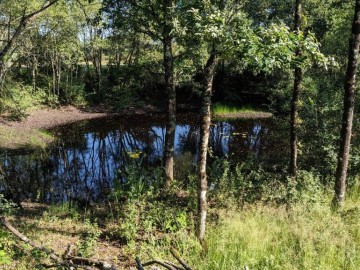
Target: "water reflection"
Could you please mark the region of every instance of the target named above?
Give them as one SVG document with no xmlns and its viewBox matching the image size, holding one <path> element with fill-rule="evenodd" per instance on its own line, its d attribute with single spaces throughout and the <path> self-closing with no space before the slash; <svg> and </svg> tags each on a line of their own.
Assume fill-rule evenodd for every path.
<svg viewBox="0 0 360 270">
<path fill-rule="evenodd" d="M 165 130 L 165 120 L 164 116 L 154 115 L 156 116 L 111 117 L 86 121 L 58 127 L 52 130 L 60 139 L 50 148 L 45 151 L 25 154 L 4 151 L 0 158 L 5 177 L 1 181 L 0 189 L 9 191 L 37 201 L 59 201 L 66 200 L 70 197 L 79 197 L 91 200 L 98 200 L 106 197 L 112 187 L 114 178 L 119 170 L 123 170 L 133 160 L 141 160 L 144 166 L 148 167 L 161 165 L 164 152 Z M 270 138 L 272 124 L 271 120 L 252 120 L 224 121 L 214 122 L 211 127 L 210 144 L 214 156 L 228 156 L 239 161 L 250 159 L 258 161 L 271 158 L 269 148 L 276 147 Z M 175 140 L 175 154 L 180 162 L 196 162 L 198 155 L 198 151 L 200 128 L 196 114 L 185 114 L 178 117 Z"/>
</svg>

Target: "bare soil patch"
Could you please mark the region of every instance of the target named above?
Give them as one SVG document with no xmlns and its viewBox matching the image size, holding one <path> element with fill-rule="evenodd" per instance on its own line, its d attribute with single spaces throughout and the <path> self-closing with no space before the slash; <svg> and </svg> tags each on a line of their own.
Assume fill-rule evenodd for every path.
<svg viewBox="0 0 360 270">
<path fill-rule="evenodd" d="M 29 149 L 38 148 L 44 148 L 56 139 L 46 131 L 46 130 L 55 126 L 87 119 L 92 119 L 106 116 L 110 114 L 109 112 L 101 112 L 85 111 L 72 106 L 67 106 L 56 109 L 50 109 L 48 108 L 35 110 L 31 112 L 29 116 L 21 121 L 10 121 L 4 116 L 0 116 L 0 148 L 10 149 L 31 148 Z"/>
<path fill-rule="evenodd" d="M 5 116 L 0 118 L 0 127 L 11 127 L 15 128 L 19 130 L 27 130 L 35 128 L 42 129 L 48 129 L 58 125 L 69 123 L 82 120 L 103 117 L 108 115 L 108 112 L 102 112 L 84 111 L 72 106 L 68 106 L 57 109 L 50 109 L 48 108 L 35 110 L 31 112 L 29 116 L 25 119 L 21 121 L 8 121 Z"/>
<path fill-rule="evenodd" d="M 111 111 L 105 106 L 89 107 L 81 109 L 73 106 L 66 106 L 55 109 L 48 108 L 38 109 L 33 111 L 24 119 L 20 121 L 11 121 L 7 119 L 6 115 L 0 115 L 0 149 L 35 149 L 44 148 L 53 142 L 56 138 L 47 131 L 47 130 L 56 126 L 84 120 L 105 117 L 111 115 L 138 115 L 162 112 L 153 106 L 148 105 L 141 108 L 131 107 L 124 111 L 115 113 Z"/>
</svg>

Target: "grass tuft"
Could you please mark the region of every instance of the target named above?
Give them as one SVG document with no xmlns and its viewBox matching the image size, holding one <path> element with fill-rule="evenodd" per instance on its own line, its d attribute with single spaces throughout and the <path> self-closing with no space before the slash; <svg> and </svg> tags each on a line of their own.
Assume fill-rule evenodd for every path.
<svg viewBox="0 0 360 270">
<path fill-rule="evenodd" d="M 253 107 L 249 105 L 240 106 L 230 105 L 222 103 L 214 103 L 213 107 L 212 108 L 214 114 L 226 114 L 245 113 L 255 113 L 259 111 Z"/>
</svg>

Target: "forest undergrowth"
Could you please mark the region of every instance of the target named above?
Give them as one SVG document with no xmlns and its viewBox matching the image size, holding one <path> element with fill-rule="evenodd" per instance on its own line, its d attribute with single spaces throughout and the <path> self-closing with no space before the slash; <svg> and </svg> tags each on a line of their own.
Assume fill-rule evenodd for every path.
<svg viewBox="0 0 360 270">
<path fill-rule="evenodd" d="M 360 189 L 356 182 L 350 187 L 346 206 L 340 210 L 332 208 L 331 203 L 332 196 L 331 185 L 322 183 L 319 176 L 312 172 L 301 171 L 296 183 L 282 177 L 275 173 L 267 173 L 262 170 L 248 171 L 244 165 L 231 166 L 227 161 L 217 161 L 210 171 L 209 212 L 209 222 L 205 248 L 201 248 L 195 236 L 196 204 L 196 175 L 190 174 L 167 194 L 160 188 L 163 181 L 163 173 L 160 169 L 154 171 L 141 168 L 135 163 L 119 174 L 117 183 L 108 198 L 102 203 L 88 204 L 78 201 L 68 201 L 60 204 L 44 205 L 33 203 L 24 203 L 24 209 L 18 209 L 1 197 L 1 213 L 6 214 L 16 228 L 31 239 L 61 255 L 71 244 L 74 255 L 106 261 L 112 264 L 118 269 L 134 269 L 136 256 L 145 262 L 154 259 L 171 261 L 170 247 L 174 247 L 193 269 L 280 269 L 358 269 L 360 265 L 360 229 L 358 225 L 360 221 Z M 0 261 L 1 269 L 38 269 L 43 264 L 51 264 L 46 254 L 21 242 L 3 228 L 0 228 Z M 126 177 L 127 181 L 120 181 Z"/>
</svg>

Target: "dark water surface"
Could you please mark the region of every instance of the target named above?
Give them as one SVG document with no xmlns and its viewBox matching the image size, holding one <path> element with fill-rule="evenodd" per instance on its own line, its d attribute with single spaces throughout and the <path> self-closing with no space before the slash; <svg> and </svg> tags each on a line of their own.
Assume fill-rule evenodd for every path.
<svg viewBox="0 0 360 270">
<path fill-rule="evenodd" d="M 112 188 L 114 179 L 118 177 L 119 171 L 124 169 L 131 162 L 140 162 L 149 169 L 161 165 L 164 152 L 165 130 L 165 117 L 161 115 L 142 116 L 127 117 L 109 117 L 83 121 L 58 127 L 51 130 L 59 139 L 55 144 L 45 150 L 28 153 L 22 153 L 6 150 L 1 150 L 0 161 L 4 176 L 0 181 L 0 190 L 8 192 L 20 194 L 25 198 L 38 201 L 56 202 L 66 200 L 70 197 L 86 197 L 96 201 L 107 195 Z M 281 131 L 276 126 L 274 119 L 245 119 L 228 121 L 212 121 L 210 141 L 213 156 L 221 157 L 225 156 L 240 162 L 245 160 L 255 162 L 273 162 L 280 157 L 278 155 L 286 145 L 287 141 L 282 141 Z M 187 165 L 197 161 L 200 125 L 197 114 L 183 114 L 178 116 L 175 141 L 176 167 L 188 169 Z M 177 171 L 177 176 L 181 178 L 185 174 Z"/>
</svg>

